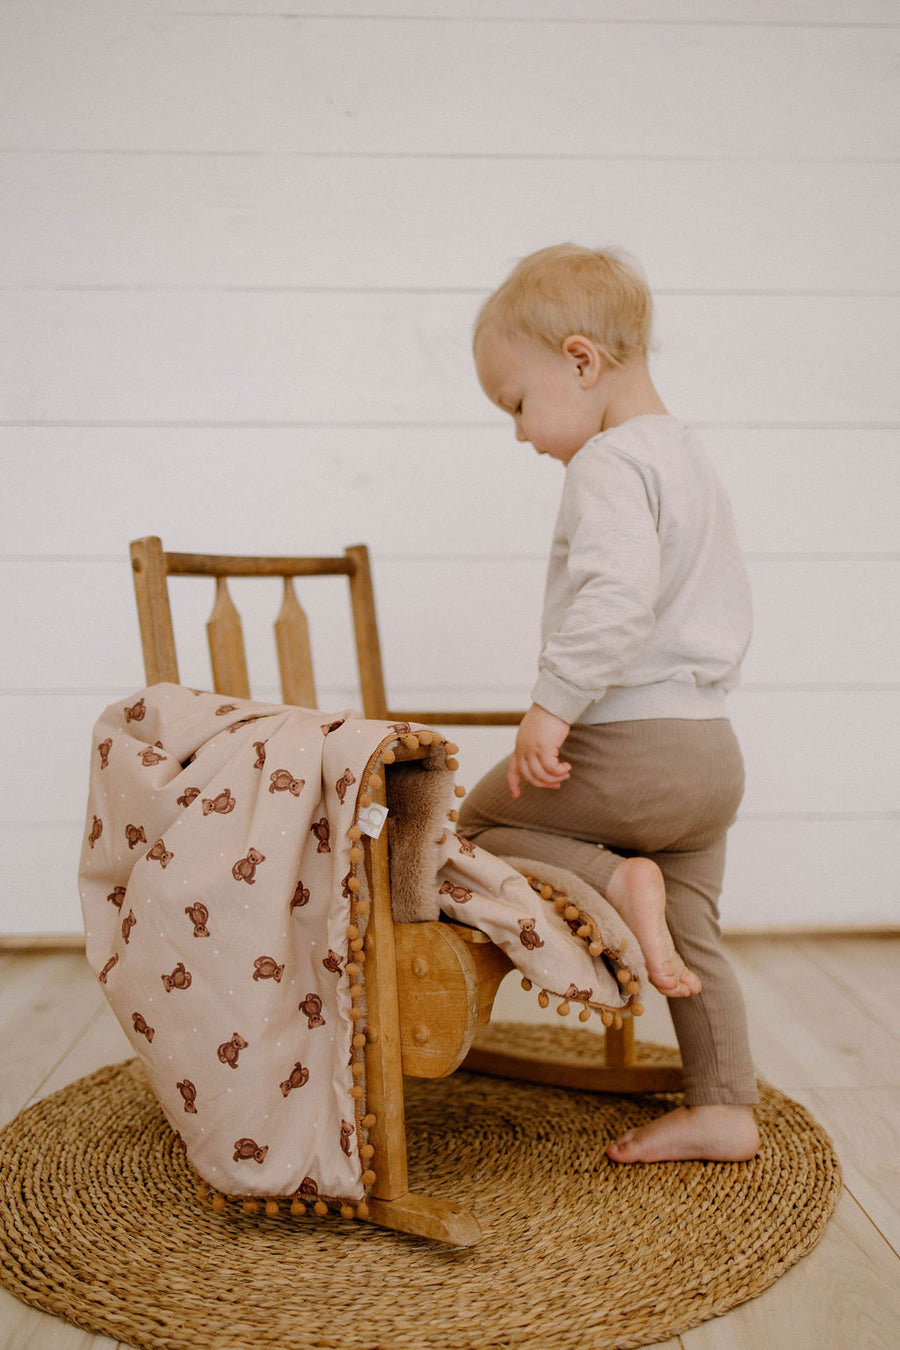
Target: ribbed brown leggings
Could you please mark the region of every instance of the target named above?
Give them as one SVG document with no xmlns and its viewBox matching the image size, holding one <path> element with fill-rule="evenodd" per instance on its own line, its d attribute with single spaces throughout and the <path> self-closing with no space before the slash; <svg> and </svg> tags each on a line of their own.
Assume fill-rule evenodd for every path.
<svg viewBox="0 0 900 1350">
<path fill-rule="evenodd" d="M 620 858 L 642 854 L 656 862 L 666 880 L 668 926 L 680 955 L 703 982 L 700 995 L 668 1000 L 684 1066 L 686 1104 L 749 1103 L 757 1101 L 756 1078 L 750 1054 L 743 999 L 734 974 L 721 949 L 718 906 L 725 864 L 726 834 L 743 795 L 744 773 L 740 749 L 729 720 L 654 719 L 572 727 L 559 756 L 573 767 L 570 778 L 558 789 L 536 789 L 523 782 L 520 797 L 513 800 L 506 783 L 507 760 L 497 765 L 476 785 L 462 805 L 457 831 L 494 854 L 529 857 L 567 868 L 603 894 Z"/>
</svg>

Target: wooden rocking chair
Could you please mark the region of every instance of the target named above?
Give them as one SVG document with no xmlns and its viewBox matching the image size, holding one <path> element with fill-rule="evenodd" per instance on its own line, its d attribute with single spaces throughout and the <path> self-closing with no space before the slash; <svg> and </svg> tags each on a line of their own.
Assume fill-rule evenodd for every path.
<svg viewBox="0 0 900 1350">
<path fill-rule="evenodd" d="M 681 1086 L 681 1068 L 636 1062 L 632 1019 L 605 1032 L 605 1055 L 589 1066 L 581 1059 L 536 1061 L 473 1046 L 478 1029 L 487 1023 L 498 987 L 512 966 L 507 956 L 479 930 L 448 922 L 398 923 L 392 917 L 389 845 L 385 830 L 378 840 L 365 839 L 365 862 L 372 900 L 368 930 L 366 1083 L 369 1108 L 377 1120 L 369 1135 L 378 1162 L 377 1179 L 368 1198 L 370 1218 L 379 1225 L 461 1246 L 473 1245 L 482 1236 L 475 1215 L 449 1202 L 408 1191 L 403 1076 L 439 1078 L 459 1068 L 574 1088 L 612 1092 L 677 1091 Z M 349 546 L 340 557 L 241 557 L 164 552 L 159 537 L 147 537 L 131 543 L 131 556 L 147 683 L 180 682 L 168 588 L 169 576 L 207 576 L 215 579 L 215 598 L 207 629 L 215 692 L 248 699 L 250 690 L 241 621 L 228 589 L 229 577 L 276 577 L 284 580 L 284 597 L 275 632 L 284 703 L 314 708 L 317 704 L 307 621 L 296 594 L 293 579 L 343 575 L 348 579 L 364 716 L 368 718 L 439 726 L 518 725 L 521 712 L 396 711 L 387 705 L 368 551 L 364 545 Z M 402 749 L 396 759 L 421 758 L 426 751 Z M 390 788 L 385 783 L 372 794 L 384 804 Z"/>
</svg>

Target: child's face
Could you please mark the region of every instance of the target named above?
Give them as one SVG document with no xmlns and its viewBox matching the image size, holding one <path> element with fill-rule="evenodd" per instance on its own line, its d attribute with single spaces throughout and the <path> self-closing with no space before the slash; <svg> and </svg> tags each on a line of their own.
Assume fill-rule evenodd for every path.
<svg viewBox="0 0 900 1350">
<path fill-rule="evenodd" d="M 589 439 L 600 430 L 602 415 L 591 389 L 586 387 L 577 357 L 565 351 L 555 352 L 547 344 L 523 335 L 511 337 L 488 328 L 478 339 L 475 355 L 478 378 L 487 397 L 514 419 L 517 440 L 531 443 L 539 454 L 547 454 L 567 464 Z"/>
</svg>

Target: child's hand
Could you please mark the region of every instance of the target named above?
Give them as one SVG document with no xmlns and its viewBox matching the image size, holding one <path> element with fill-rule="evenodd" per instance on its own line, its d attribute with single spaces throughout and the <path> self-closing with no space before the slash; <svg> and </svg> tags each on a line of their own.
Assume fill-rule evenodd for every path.
<svg viewBox="0 0 900 1350">
<path fill-rule="evenodd" d="M 531 785 L 540 788 L 558 788 L 571 774 L 571 765 L 560 762 L 558 752 L 570 730 L 569 724 L 538 705 L 532 704 L 519 726 L 514 750 L 508 770 L 507 781 L 512 796 L 517 799 L 520 794 L 520 779 L 524 778 Z"/>
</svg>

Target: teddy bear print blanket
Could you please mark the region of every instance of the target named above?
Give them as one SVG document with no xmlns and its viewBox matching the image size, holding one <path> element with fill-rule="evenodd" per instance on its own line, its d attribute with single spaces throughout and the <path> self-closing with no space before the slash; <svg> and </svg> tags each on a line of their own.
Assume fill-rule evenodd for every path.
<svg viewBox="0 0 900 1350">
<path fill-rule="evenodd" d="M 235 699 L 161 683 L 109 707 L 95 724 L 80 882 L 88 958 L 153 1087 L 196 1172 L 222 1195 L 360 1201 L 366 1194 L 365 991 L 363 944 L 369 907 L 361 832 L 389 828 L 394 915 L 405 922 L 449 917 L 485 930 L 535 986 L 608 1012 L 630 1008 L 638 986 L 617 978 L 624 928 L 603 900 L 583 887 L 577 914 L 549 902 L 522 872 L 456 836 L 450 822 L 455 781 L 440 734 L 418 727 L 427 758 L 393 766 L 387 777 L 389 811 L 385 827 L 364 789 L 412 726 Z"/>
</svg>

